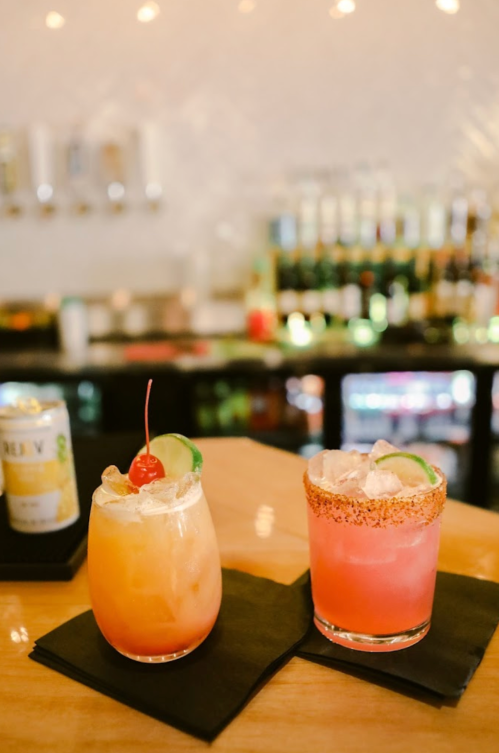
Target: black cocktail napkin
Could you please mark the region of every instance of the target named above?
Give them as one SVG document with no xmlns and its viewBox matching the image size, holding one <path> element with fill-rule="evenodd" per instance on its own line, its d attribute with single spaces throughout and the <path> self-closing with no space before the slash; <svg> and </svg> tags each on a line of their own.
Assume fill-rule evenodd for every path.
<svg viewBox="0 0 499 753">
<path fill-rule="evenodd" d="M 386 653 L 369 653 L 345 648 L 328 641 L 314 626 L 296 654 L 306 659 L 394 685 L 397 689 L 422 690 L 443 698 L 458 698 L 462 695 L 482 658 L 499 621 L 499 583 L 449 573 L 439 572 L 437 578 L 431 629 L 420 643 L 402 650 Z"/>
<path fill-rule="evenodd" d="M 99 631 L 91 611 L 85 612 L 37 640 L 31 658 L 147 714 L 207 741 L 212 741 L 238 713 L 257 689 L 288 658 L 310 627 L 311 615 L 307 585 L 288 586 L 233 570 L 224 569 L 222 607 L 214 629 L 204 643 L 186 657 L 162 665 L 147 665 L 125 658 L 109 646 Z"/>
</svg>

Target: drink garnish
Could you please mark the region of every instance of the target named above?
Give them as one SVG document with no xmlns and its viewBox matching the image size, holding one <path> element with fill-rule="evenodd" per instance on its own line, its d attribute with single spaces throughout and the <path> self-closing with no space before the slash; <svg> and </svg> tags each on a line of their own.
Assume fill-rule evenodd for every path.
<svg viewBox="0 0 499 753">
<path fill-rule="evenodd" d="M 169 478 L 173 480 L 179 479 L 188 473 L 198 473 L 202 471 L 203 460 L 201 452 L 195 444 L 185 436 L 179 434 L 171 433 L 158 436 L 151 440 L 150 447 L 156 457 L 159 458 L 163 465 Z M 145 447 L 141 449 L 140 453 L 144 452 Z"/>
<path fill-rule="evenodd" d="M 141 453 L 134 458 L 130 467 L 128 476 L 130 480 L 135 486 L 139 487 L 152 482 L 157 479 L 164 478 L 166 474 L 161 460 L 150 452 L 150 448 L 148 418 L 148 409 L 150 393 L 153 379 L 149 379 L 146 395 L 145 408 L 145 423 L 146 443 L 145 452 L 141 451 Z"/>
<path fill-rule="evenodd" d="M 102 474 L 102 488 L 110 495 L 118 497 L 123 497 L 132 494 L 138 493 L 139 489 L 126 475 L 121 474 L 119 470 L 116 466 L 112 465 L 107 467 Z"/>
<path fill-rule="evenodd" d="M 404 452 L 395 452 L 383 456 L 375 460 L 376 465 L 378 469 L 383 470 L 390 471 L 396 475 L 404 485 L 410 487 L 422 484 L 435 486 L 440 479 L 432 467 L 420 456 Z"/>
</svg>

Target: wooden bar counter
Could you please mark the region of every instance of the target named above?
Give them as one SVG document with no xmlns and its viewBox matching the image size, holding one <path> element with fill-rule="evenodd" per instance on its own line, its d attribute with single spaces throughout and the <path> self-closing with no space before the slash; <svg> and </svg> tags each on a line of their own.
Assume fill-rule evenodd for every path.
<svg viewBox="0 0 499 753">
<path fill-rule="evenodd" d="M 497 753 L 499 749 L 499 631 L 494 635 L 483 660 L 458 704 L 441 706 L 407 696 L 338 671 L 295 658 L 279 670 L 211 746 L 27 659 L 34 640 L 90 607 L 85 564 L 70 583 L 0 583 L 0 752 L 5 753 L 49 753 L 159 751 L 223 750 L 231 753 L 257 751 L 361 753 L 466 753 Z M 306 512 L 302 481 L 305 463 L 301 458 L 262 446 L 246 439 L 207 439 L 198 441 L 204 456 L 203 482 L 218 535 L 223 565 L 289 583 L 308 568 Z M 444 514 L 439 568 L 446 571 L 499 581 L 499 514 L 450 501 Z"/>
</svg>

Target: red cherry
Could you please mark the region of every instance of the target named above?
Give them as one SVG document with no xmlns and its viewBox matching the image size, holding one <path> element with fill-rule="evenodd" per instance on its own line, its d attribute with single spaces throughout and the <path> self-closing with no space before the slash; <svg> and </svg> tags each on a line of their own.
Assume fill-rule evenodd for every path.
<svg viewBox="0 0 499 753">
<path fill-rule="evenodd" d="M 152 454 L 142 454 L 134 458 L 129 470 L 129 480 L 138 487 L 150 483 L 155 480 L 166 476 L 164 468 L 160 460 Z"/>
<path fill-rule="evenodd" d="M 152 379 L 150 379 L 147 388 L 145 406 L 145 421 L 146 443 L 147 450 L 145 454 L 142 454 L 134 458 L 130 467 L 128 476 L 130 481 L 136 486 L 140 487 L 155 480 L 166 476 L 164 468 L 160 460 L 149 452 L 149 442 L 148 409 L 149 399 L 152 383 Z"/>
</svg>

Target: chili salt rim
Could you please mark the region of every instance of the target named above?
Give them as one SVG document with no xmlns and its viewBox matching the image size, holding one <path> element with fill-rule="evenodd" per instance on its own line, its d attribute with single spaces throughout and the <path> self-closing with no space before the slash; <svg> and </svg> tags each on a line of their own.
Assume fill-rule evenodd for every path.
<svg viewBox="0 0 499 753">
<path fill-rule="evenodd" d="M 313 483 L 308 476 L 308 470 L 304 474 L 304 484 L 309 507 L 316 516 L 332 520 L 336 522 L 343 522 L 355 525 L 366 525 L 376 528 L 385 527 L 391 525 L 396 526 L 409 522 L 430 524 L 442 513 L 446 498 L 447 483 L 446 478 L 439 468 L 432 466 L 441 480 L 439 485 L 428 490 L 411 496 L 360 500 L 349 496 L 335 493 L 326 490 Z"/>
</svg>

